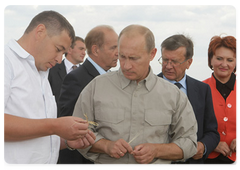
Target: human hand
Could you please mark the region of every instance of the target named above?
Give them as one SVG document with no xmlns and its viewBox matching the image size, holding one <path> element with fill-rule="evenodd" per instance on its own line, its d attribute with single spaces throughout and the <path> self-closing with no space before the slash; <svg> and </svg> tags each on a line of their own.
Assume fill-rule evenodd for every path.
<svg viewBox="0 0 240 170">
<path fill-rule="evenodd" d="M 201 159 L 203 156 L 205 150 L 205 146 L 204 145 L 202 142 L 198 142 L 197 151 L 197 152 L 192 158 L 195 160 Z"/>
<path fill-rule="evenodd" d="M 156 149 L 154 144 L 148 143 L 144 143 L 146 144 L 141 144 L 136 146 L 131 154 L 132 154 L 137 162 L 143 164 L 147 164 L 151 162 L 152 162 L 156 155 L 155 153 Z"/>
<path fill-rule="evenodd" d="M 230 149 L 227 143 L 225 142 L 220 141 L 218 145 L 214 150 L 216 152 L 218 152 L 224 155 L 225 156 L 230 156 Z"/>
<path fill-rule="evenodd" d="M 87 121 L 77 117 L 69 116 L 65 116 L 67 117 L 62 117 L 55 119 L 57 121 L 54 121 L 54 126 L 53 131 L 54 129 L 54 134 L 55 134 L 67 140 L 75 140 L 83 137 L 87 134 L 88 130 L 88 125 Z"/>
<path fill-rule="evenodd" d="M 234 151 L 235 153 L 236 151 L 236 139 L 233 139 L 230 145 L 230 151 L 231 149 L 230 153 L 230 157 Z"/>
<path fill-rule="evenodd" d="M 122 139 L 120 139 L 116 141 L 108 141 L 106 145 L 106 150 L 105 152 L 112 157 L 119 159 L 120 158 L 124 156 L 127 152 L 131 153 L 133 151 L 131 146 L 124 140 Z"/>
<path fill-rule="evenodd" d="M 81 138 L 75 140 L 69 141 L 67 141 L 69 147 L 70 146 L 71 148 L 78 149 L 84 149 L 90 146 L 91 144 L 92 146 L 95 142 L 96 137 L 92 131 L 88 130 L 88 133 L 84 136 Z"/>
</svg>

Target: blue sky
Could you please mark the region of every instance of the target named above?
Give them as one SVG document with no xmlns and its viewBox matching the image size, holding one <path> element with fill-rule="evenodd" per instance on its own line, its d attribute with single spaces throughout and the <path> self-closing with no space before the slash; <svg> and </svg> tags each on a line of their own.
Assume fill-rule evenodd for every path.
<svg viewBox="0 0 240 170">
<path fill-rule="evenodd" d="M 231 5 L 156 5 L 50 5 L 9 5 L 4 8 L 4 45 L 11 39 L 19 39 L 32 18 L 41 11 L 48 10 L 53 10 L 57 11 L 66 17 L 73 26 L 77 35 L 84 38 L 89 30 L 98 25 L 104 24 L 111 25 L 118 34 L 125 26 L 132 24 L 138 24 L 146 26 L 151 29 L 155 36 L 156 44 L 158 51 L 156 56 L 151 63 L 154 73 L 158 73 L 161 72 L 161 67 L 157 60 L 161 56 L 160 47 L 162 41 L 173 34 L 184 34 L 191 37 L 194 43 L 194 52 L 193 63 L 187 73 L 192 76 L 200 80 L 203 80 L 211 76 L 211 71 L 207 66 L 207 50 L 209 42 L 212 36 L 224 34 L 236 36 L 236 8 Z M 112 69 L 113 70 L 118 69 L 119 65 L 117 67 Z"/>
</svg>

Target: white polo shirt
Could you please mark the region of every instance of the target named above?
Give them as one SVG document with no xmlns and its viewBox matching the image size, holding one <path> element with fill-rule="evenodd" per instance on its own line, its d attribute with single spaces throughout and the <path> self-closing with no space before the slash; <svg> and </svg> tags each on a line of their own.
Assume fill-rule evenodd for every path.
<svg viewBox="0 0 240 170">
<path fill-rule="evenodd" d="M 24 50 L 15 40 L 11 40 L 5 47 L 4 52 L 4 113 L 21 117 L 34 119 L 55 118 L 57 117 L 57 112 L 55 100 L 52 94 L 51 88 L 48 81 L 48 71 L 38 71 L 35 65 L 34 57 Z M 43 137 L 28 140 L 13 142 L 5 142 L 4 150 L 5 156 L 5 161 L 8 163 L 19 163 L 23 164 L 34 163 L 55 163 L 57 162 L 60 145 L 60 138 L 55 135 Z"/>
</svg>

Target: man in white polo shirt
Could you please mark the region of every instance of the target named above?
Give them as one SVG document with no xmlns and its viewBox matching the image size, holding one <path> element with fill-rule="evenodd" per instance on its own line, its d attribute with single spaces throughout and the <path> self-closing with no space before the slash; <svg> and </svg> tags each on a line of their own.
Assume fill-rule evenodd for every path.
<svg viewBox="0 0 240 170">
<path fill-rule="evenodd" d="M 57 115 L 56 104 L 47 78 L 48 74 L 48 69 L 53 67 L 57 62 L 61 63 L 61 57 L 67 50 L 70 46 L 75 35 L 73 28 L 67 20 L 59 13 L 52 11 L 44 11 L 33 18 L 23 35 L 18 41 L 12 40 L 5 46 L 4 55 L 4 143 L 5 161 L 8 163 L 56 163 L 58 157 L 59 149 L 67 147 L 71 149 L 76 148 L 84 148 L 94 143 L 95 137 L 92 132 L 88 130 L 88 124 L 86 120 L 74 117 L 68 117 L 56 119 Z"/>
</svg>

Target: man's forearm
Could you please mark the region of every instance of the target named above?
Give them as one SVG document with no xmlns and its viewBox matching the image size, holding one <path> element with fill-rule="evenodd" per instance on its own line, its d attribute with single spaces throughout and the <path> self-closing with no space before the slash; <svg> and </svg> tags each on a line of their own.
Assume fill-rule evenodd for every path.
<svg viewBox="0 0 240 170">
<path fill-rule="evenodd" d="M 174 143 L 171 143 L 167 144 L 154 144 L 156 149 L 155 151 L 156 155 L 156 158 L 170 160 L 179 160 L 183 159 L 183 152 L 181 148 Z"/>
<path fill-rule="evenodd" d="M 104 139 L 100 139 L 100 140 L 93 144 L 90 150 L 89 151 L 89 152 L 98 153 L 106 153 L 107 151 L 107 146 L 108 142 L 111 142 L 108 140 Z"/>
<path fill-rule="evenodd" d="M 44 136 L 51 135 L 53 134 L 53 131 L 51 127 L 53 124 L 53 119 L 29 119 L 15 116 L 7 114 L 4 114 L 4 140 L 7 141 L 18 141 L 31 139 Z"/>
</svg>

